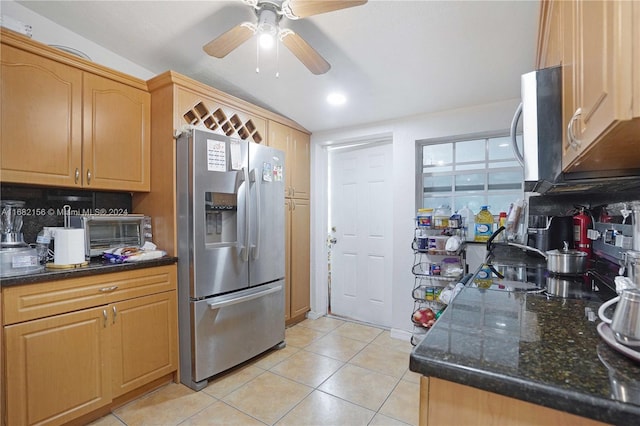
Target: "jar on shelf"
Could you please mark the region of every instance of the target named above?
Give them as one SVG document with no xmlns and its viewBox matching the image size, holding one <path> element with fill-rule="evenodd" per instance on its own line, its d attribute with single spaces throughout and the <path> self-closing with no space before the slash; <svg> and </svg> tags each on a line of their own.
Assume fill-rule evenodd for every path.
<svg viewBox="0 0 640 426">
<path fill-rule="evenodd" d="M 458 229 L 462 228 L 462 217 L 459 213 L 455 213 L 450 216 L 449 221 L 449 227 L 453 229 Z"/>
<path fill-rule="evenodd" d="M 451 210 L 449 206 L 441 206 L 436 209 L 434 214 L 433 225 L 434 229 L 445 229 L 449 227 L 449 219 L 451 214 Z"/>
<path fill-rule="evenodd" d="M 455 257 L 449 257 L 443 259 L 441 265 L 441 275 L 448 277 L 454 277 L 459 276 L 463 274 L 463 270 L 461 262 L 459 258 Z"/>
<path fill-rule="evenodd" d="M 433 223 L 433 208 L 425 208 L 421 209 L 418 209 L 417 218 L 416 217 L 417 223 L 417 227 L 425 229 L 432 229 Z"/>
<path fill-rule="evenodd" d="M 415 235 L 415 242 L 414 249 L 420 251 L 426 251 L 428 248 L 428 236 L 427 232 L 424 228 L 420 227 L 419 226 L 416 230 Z"/>
<path fill-rule="evenodd" d="M 431 263 L 429 266 L 429 275 L 437 276 L 441 275 L 441 265 L 438 263 Z"/>
</svg>

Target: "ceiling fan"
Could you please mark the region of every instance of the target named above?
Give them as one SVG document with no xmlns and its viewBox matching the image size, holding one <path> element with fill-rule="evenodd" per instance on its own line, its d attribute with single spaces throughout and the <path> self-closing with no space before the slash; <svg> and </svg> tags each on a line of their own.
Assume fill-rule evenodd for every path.
<svg viewBox="0 0 640 426">
<path fill-rule="evenodd" d="M 269 39 L 273 40 L 277 38 L 314 74 L 324 74 L 331 68 L 330 64 L 301 37 L 289 29 L 285 28 L 280 28 L 279 23 L 283 16 L 289 19 L 295 20 L 315 15 L 366 4 L 367 0 L 242 0 L 247 4 L 255 9 L 257 23 L 244 22 L 234 27 L 203 46 L 203 50 L 208 54 L 221 59 L 256 34 L 260 34 L 260 44 L 269 44 Z"/>
</svg>

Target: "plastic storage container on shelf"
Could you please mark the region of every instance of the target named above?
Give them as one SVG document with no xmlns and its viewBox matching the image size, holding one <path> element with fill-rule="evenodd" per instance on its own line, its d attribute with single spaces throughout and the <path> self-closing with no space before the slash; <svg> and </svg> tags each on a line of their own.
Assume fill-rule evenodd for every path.
<svg viewBox="0 0 640 426">
<path fill-rule="evenodd" d="M 427 229 L 432 229 L 433 223 L 433 208 L 424 208 L 418 209 L 417 218 L 416 216 L 417 223 L 417 227 Z"/>
<path fill-rule="evenodd" d="M 445 277 L 458 277 L 462 276 L 463 272 L 463 268 L 460 259 L 457 257 L 449 257 L 443 259 L 441 265 L 441 275 Z"/>
<path fill-rule="evenodd" d="M 451 210 L 449 206 L 440 206 L 435 210 L 433 220 L 433 225 L 434 229 L 445 229 L 449 227 L 449 219 L 451 214 Z"/>
</svg>

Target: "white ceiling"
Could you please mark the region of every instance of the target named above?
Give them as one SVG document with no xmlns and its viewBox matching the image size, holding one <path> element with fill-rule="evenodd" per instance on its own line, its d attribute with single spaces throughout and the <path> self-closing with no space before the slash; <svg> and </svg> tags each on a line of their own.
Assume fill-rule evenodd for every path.
<svg viewBox="0 0 640 426">
<path fill-rule="evenodd" d="M 260 55 L 260 73 L 256 73 L 256 42 L 254 37 L 221 60 L 204 54 L 202 46 L 223 32 L 242 22 L 256 20 L 252 9 L 241 1 L 17 1 L 22 5 L 86 38 L 155 73 L 174 70 L 236 96 L 291 118 L 312 132 L 335 129 L 413 115 L 491 103 L 519 97 L 520 75 L 534 68 L 539 0 L 499 1 L 371 0 L 365 5 L 314 16 L 297 21 L 282 20 L 281 25 L 298 33 L 332 65 L 330 72 L 319 76 L 311 74 L 287 49 L 281 45 L 278 62 L 274 53 Z M 348 97 L 347 104 L 337 108 L 328 106 L 325 99 L 331 90 L 342 90 Z M 279 69 L 279 79 L 275 75 L 277 61 Z"/>
</svg>

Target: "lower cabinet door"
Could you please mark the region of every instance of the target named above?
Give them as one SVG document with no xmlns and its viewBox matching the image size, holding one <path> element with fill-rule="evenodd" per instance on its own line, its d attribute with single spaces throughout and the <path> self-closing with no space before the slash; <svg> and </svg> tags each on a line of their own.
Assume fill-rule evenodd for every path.
<svg viewBox="0 0 640 426">
<path fill-rule="evenodd" d="M 291 257 L 290 262 L 291 268 L 290 272 L 291 300 L 291 317 L 294 317 L 305 314 L 310 310 L 310 207 L 309 200 L 299 199 L 294 199 L 291 215 L 291 234 L 290 232 L 291 244 L 290 253 Z"/>
<path fill-rule="evenodd" d="M 178 366 L 176 291 L 175 290 L 123 301 L 109 306 L 109 320 L 111 328 L 112 346 L 112 372 L 113 398 L 117 397 L 176 370 Z"/>
<path fill-rule="evenodd" d="M 104 306 L 22 323 L 4 327 L 4 334 L 6 345 L 6 375 L 7 425 L 30 425 L 35 424 L 58 425 L 109 404 L 112 398 L 111 394 L 109 336 L 111 330 L 108 324 L 108 307 Z"/>
</svg>

